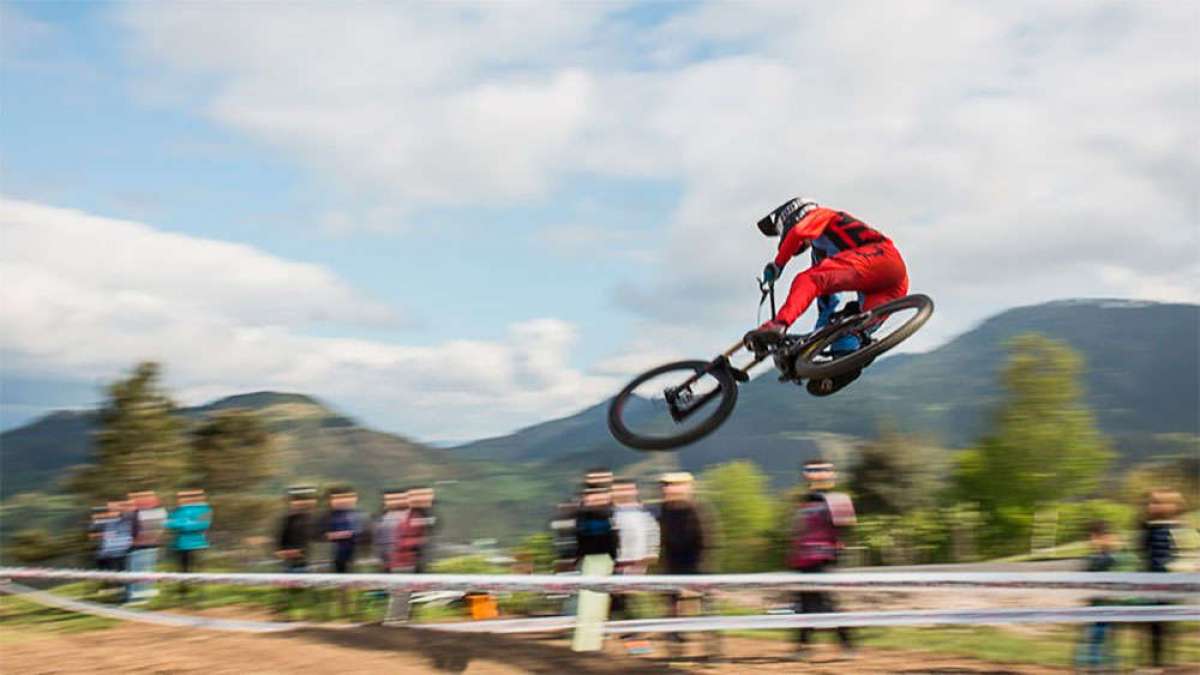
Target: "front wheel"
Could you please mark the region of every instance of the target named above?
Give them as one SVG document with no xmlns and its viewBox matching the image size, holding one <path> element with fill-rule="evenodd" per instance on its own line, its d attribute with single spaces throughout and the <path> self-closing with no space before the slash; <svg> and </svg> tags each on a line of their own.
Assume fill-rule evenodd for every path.
<svg viewBox="0 0 1200 675">
<path fill-rule="evenodd" d="M 612 400 L 608 413 L 608 426 L 614 438 L 628 447 L 646 451 L 669 450 L 698 440 L 718 428 L 732 412 L 737 400 L 737 385 L 724 363 L 695 360 L 669 363 L 646 372 L 634 379 Z"/>
<path fill-rule="evenodd" d="M 804 379 L 818 379 L 831 378 L 864 368 L 876 358 L 910 337 L 929 320 L 933 311 L 933 302 L 927 295 L 913 294 L 884 304 L 823 329 L 808 340 L 791 365 L 796 377 Z M 864 346 L 844 356 L 832 357 L 827 349 L 840 338 L 848 335 L 855 335 L 863 341 Z"/>
</svg>

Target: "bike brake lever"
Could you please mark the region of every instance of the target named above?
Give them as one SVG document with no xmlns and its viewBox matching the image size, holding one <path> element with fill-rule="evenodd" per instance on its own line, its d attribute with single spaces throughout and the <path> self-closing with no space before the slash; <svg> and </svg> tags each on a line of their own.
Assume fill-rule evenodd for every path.
<svg viewBox="0 0 1200 675">
<path fill-rule="evenodd" d="M 764 299 L 765 300 L 767 296 L 770 292 L 773 287 L 773 283 L 765 281 L 766 280 L 760 278 L 756 278 L 757 284 L 758 282 L 759 289 L 762 294 L 762 298 L 760 301 L 760 305 Z"/>
</svg>

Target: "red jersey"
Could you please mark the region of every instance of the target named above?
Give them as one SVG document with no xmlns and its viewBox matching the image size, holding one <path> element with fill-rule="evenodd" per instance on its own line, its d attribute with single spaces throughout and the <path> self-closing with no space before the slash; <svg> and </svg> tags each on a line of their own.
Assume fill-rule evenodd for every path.
<svg viewBox="0 0 1200 675">
<path fill-rule="evenodd" d="M 815 262 L 845 250 L 890 241 L 887 237 L 849 214 L 822 207 L 814 209 L 791 228 L 781 242 L 774 262 L 781 270 L 790 259 L 804 251 L 810 244 L 813 248 L 813 258 Z"/>
</svg>

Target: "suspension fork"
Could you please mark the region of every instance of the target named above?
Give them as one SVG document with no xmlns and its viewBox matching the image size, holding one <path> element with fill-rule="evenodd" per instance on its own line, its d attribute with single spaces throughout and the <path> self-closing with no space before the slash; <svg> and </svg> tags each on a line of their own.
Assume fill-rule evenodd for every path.
<svg viewBox="0 0 1200 675">
<path fill-rule="evenodd" d="M 767 357 L 767 353 L 757 354 L 754 359 L 740 369 L 734 367 L 729 358 L 745 347 L 744 343 L 739 341 L 723 352 L 711 362 L 707 368 L 697 372 L 678 385 L 669 389 L 665 392 L 672 417 L 677 422 L 681 421 L 720 393 L 719 389 L 715 389 L 698 399 L 693 401 L 684 409 L 680 409 L 676 404 L 678 392 L 686 390 L 704 375 L 719 369 L 725 370 L 736 382 L 743 382 L 747 380 L 749 369 L 761 362 Z"/>
</svg>

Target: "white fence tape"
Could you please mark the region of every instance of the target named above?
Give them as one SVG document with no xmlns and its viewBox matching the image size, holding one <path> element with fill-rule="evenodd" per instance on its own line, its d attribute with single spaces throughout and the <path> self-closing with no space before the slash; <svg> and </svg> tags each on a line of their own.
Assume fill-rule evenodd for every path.
<svg viewBox="0 0 1200 675">
<path fill-rule="evenodd" d="M 778 614 L 739 616 L 720 616 L 612 621 L 605 623 L 606 633 L 655 633 L 775 629 L 918 625 L 989 625 L 1035 623 L 1114 623 L 1200 621 L 1200 605 L 1151 605 L 1021 609 L 980 609 L 847 612 L 832 614 Z M 278 633 L 319 624 L 227 619 L 132 610 L 73 599 L 11 583 L 0 583 L 0 592 L 15 595 L 40 604 L 70 611 L 120 620 L 165 626 L 248 633 Z M 409 624 L 411 628 L 452 632 L 513 634 L 561 632 L 575 628 L 575 618 L 568 616 L 447 623 Z"/>
<path fill-rule="evenodd" d="M 302 624 L 211 618 L 156 612 L 138 611 L 67 598 L 55 594 L 10 583 L 0 583 L 0 593 L 16 596 L 39 604 L 73 612 L 106 618 L 165 626 L 248 633 L 271 633 L 292 630 L 306 625 Z"/>
<path fill-rule="evenodd" d="M 63 580 L 87 580 L 120 582 L 149 581 L 282 586 L 392 588 L 411 590 L 536 590 L 563 592 L 583 589 L 601 591 L 634 590 L 709 590 L 721 588 L 760 589 L 840 589 L 849 590 L 902 589 L 907 590 L 969 588 L 1015 589 L 1051 589 L 1174 594 L 1200 593 L 1200 574 L 1115 573 L 1068 573 L 1052 572 L 1030 573 L 834 573 L 818 575 L 787 573 L 676 576 L 661 575 L 590 577 L 572 575 L 322 574 L 119 572 L 34 568 L 0 568 L 0 578 Z"/>
<path fill-rule="evenodd" d="M 852 612 L 817 614 L 779 614 L 736 616 L 715 616 L 617 621 L 607 622 L 604 631 L 615 634 L 739 630 L 887 626 L 978 625 L 1068 623 L 1117 623 L 1195 621 L 1200 620 L 1200 605 L 1116 606 L 1028 609 L 921 610 Z M 413 628 L 466 633 L 537 633 L 567 630 L 574 627 L 574 617 L 546 617 L 540 618 L 449 623 L 417 624 Z"/>
<path fill-rule="evenodd" d="M 1148 597 L 1175 596 L 1200 593 L 1200 573 L 1081 573 L 1045 572 L 1011 573 L 967 572 L 878 572 L 811 574 L 787 573 L 696 575 L 684 576 L 654 575 L 597 577 L 565 575 L 340 574 L 119 572 L 41 568 L 0 567 L 0 579 L 25 580 L 86 580 L 120 582 L 181 582 L 260 586 L 305 587 L 393 588 L 413 591 L 446 590 L 571 592 L 579 590 L 612 591 L 711 591 L 720 589 L 833 590 L 948 590 L 969 588 L 1000 590 L 1082 590 L 1115 593 L 1134 593 Z"/>
</svg>

